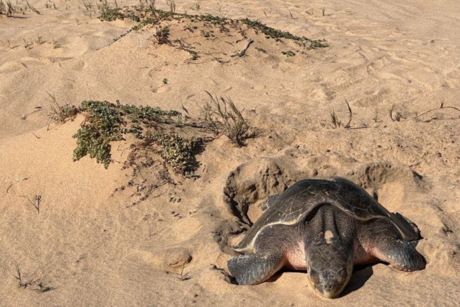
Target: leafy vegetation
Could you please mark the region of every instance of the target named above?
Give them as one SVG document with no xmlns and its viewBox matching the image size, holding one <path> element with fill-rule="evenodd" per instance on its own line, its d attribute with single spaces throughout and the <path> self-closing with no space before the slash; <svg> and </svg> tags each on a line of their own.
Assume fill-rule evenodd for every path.
<svg viewBox="0 0 460 307">
<path fill-rule="evenodd" d="M 282 38 L 296 40 L 300 40 L 304 39 L 303 37 L 299 37 L 292 34 L 291 33 L 279 30 L 269 27 L 262 23 L 257 20 L 255 21 L 246 18 L 241 20 L 243 24 L 247 25 L 251 28 L 258 30 L 265 34 L 267 38 L 280 39 Z"/>
<path fill-rule="evenodd" d="M 125 15 L 121 13 L 119 8 L 110 8 L 109 4 L 105 1 L 99 6 L 98 6 L 100 13 L 99 19 L 102 21 L 113 21 L 119 19 L 123 20 L 125 17 Z"/>
<path fill-rule="evenodd" d="M 269 27 L 262 23 L 258 21 L 254 21 L 246 18 L 241 20 L 242 23 L 247 25 L 251 28 L 255 29 L 256 31 L 260 31 L 264 34 L 267 39 L 274 39 L 278 41 L 283 38 L 293 40 L 300 42 L 310 42 L 309 49 L 319 48 L 323 48 L 328 46 L 325 40 L 313 40 L 309 39 L 304 36 L 300 37 L 285 31 L 283 31 Z"/>
<path fill-rule="evenodd" d="M 269 27 L 257 20 L 244 19 L 238 20 L 234 20 L 223 17 L 210 15 L 211 14 L 201 15 L 192 15 L 177 13 L 175 11 L 175 5 L 174 1 L 167 2 L 171 10 L 167 11 L 154 8 L 154 1 L 147 6 L 142 5 L 134 11 L 128 11 L 117 8 L 110 8 L 106 1 L 102 4 L 100 9 L 101 13 L 100 19 L 110 21 L 118 19 L 130 18 L 140 23 L 132 28 L 137 31 L 149 24 L 158 25 L 165 20 L 176 20 L 189 19 L 192 23 L 201 22 L 220 27 L 220 31 L 225 31 L 225 26 L 243 24 L 257 32 L 262 32 L 267 39 L 273 39 L 277 41 L 284 39 L 294 40 L 299 45 L 308 49 L 312 49 L 328 47 L 326 40 L 312 40 L 303 36 L 297 36 L 285 31 L 280 30 Z M 159 43 L 162 44 L 169 42 L 168 38 L 169 34 L 169 27 L 162 27 L 156 34 Z M 203 36 L 207 38 L 213 36 L 211 31 L 204 31 Z M 198 57 L 191 52 L 193 59 Z"/>
<path fill-rule="evenodd" d="M 73 137 L 77 139 L 77 147 L 74 151 L 73 160 L 76 161 L 89 154 L 91 158 L 95 158 L 98 163 L 102 163 L 107 168 L 111 161 L 111 142 L 124 140 L 123 134 L 126 123 L 123 119 L 121 110 L 114 105 L 108 102 L 90 101 L 84 101 L 81 106 L 80 110 L 86 113 L 85 121 L 82 126 Z"/>
<path fill-rule="evenodd" d="M 199 57 L 197 52 L 193 50 L 189 49 L 183 49 L 188 52 L 189 52 L 191 56 L 191 60 L 197 60 L 198 58 Z"/>
<path fill-rule="evenodd" d="M 288 57 L 292 57 L 296 55 L 293 51 L 289 50 L 290 51 L 282 51 L 282 54 L 288 56 Z"/>
<path fill-rule="evenodd" d="M 156 40 L 157 38 L 157 43 L 160 44 L 165 44 L 169 43 L 170 28 L 167 26 L 163 27 L 159 27 L 155 35 Z"/>
<path fill-rule="evenodd" d="M 202 139 L 193 137 L 187 139 L 176 134 L 172 134 L 153 132 L 146 137 L 146 142 L 151 142 L 161 147 L 160 154 L 164 161 L 170 165 L 175 172 L 179 173 L 186 174 L 196 169 L 198 162 L 196 161 L 195 154 L 202 144 Z"/>
<path fill-rule="evenodd" d="M 174 171 L 182 174 L 193 171 L 198 164 L 195 157 L 196 151 L 202 144 L 202 139 L 193 137 L 189 138 L 180 136 L 173 132 L 164 132 L 158 129 L 160 124 L 173 124 L 182 120 L 182 113 L 175 111 L 165 111 L 158 108 L 140 106 L 115 104 L 105 101 L 83 101 L 79 109 L 85 116 L 85 120 L 78 131 L 73 137 L 77 139 L 77 146 L 74 151 L 73 158 L 75 162 L 88 155 L 107 168 L 111 162 L 111 142 L 125 140 L 126 134 L 132 134 L 135 138 L 143 140 L 142 146 L 156 145 L 159 153 L 165 162 L 171 166 Z"/>
<path fill-rule="evenodd" d="M 144 19 L 139 21 L 139 23 L 131 29 L 138 31 L 136 30 L 141 30 L 143 28 L 147 25 L 151 24 L 152 25 L 156 23 L 156 19 L 152 18 L 146 18 Z"/>
</svg>

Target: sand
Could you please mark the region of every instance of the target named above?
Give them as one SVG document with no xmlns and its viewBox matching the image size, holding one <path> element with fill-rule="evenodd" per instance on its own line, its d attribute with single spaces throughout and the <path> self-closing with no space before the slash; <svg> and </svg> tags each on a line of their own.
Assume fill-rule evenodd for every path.
<svg viewBox="0 0 460 307">
<path fill-rule="evenodd" d="M 244 41 L 213 41 L 171 25 L 172 34 L 202 48 L 201 57 L 194 62 L 188 53 L 171 46 L 154 44 L 155 27 L 129 32 L 136 23 L 130 19 L 100 22 L 95 1 L 88 11 L 81 1 L 57 1 L 33 0 L 28 2 L 42 14 L 38 15 L 30 10 L 13 18 L 0 17 L 0 280 L 0 306 L 319 306 L 453 306 L 459 303 L 460 270 L 460 189 L 459 110 L 460 90 L 460 4 L 457 0 L 364 1 L 360 0 L 264 1 L 176 1 L 177 12 L 257 19 L 274 28 L 315 39 L 326 39 L 330 47 L 299 52 L 294 57 L 281 53 L 294 48 L 291 42 L 267 40 L 258 35 L 244 57 L 230 57 L 248 44 Z M 305 272 L 285 272 L 258 286 L 239 286 L 229 283 L 225 273 L 227 260 L 234 255 L 229 246 L 238 240 L 246 226 L 233 212 L 224 191 L 232 190 L 237 210 L 248 210 L 248 219 L 255 221 L 267 196 L 283 190 L 300 178 L 345 176 L 378 195 L 379 200 L 388 210 L 402 214 L 418 225 L 422 236 L 417 248 L 429 262 L 424 271 L 402 274 L 382 263 L 357 269 L 340 299 L 322 300 L 308 287 Z M 237 147 L 225 136 L 215 138 L 198 157 L 200 163 L 195 180 L 175 176 L 175 184 L 159 185 L 146 200 L 133 204 L 135 197 L 118 189 L 127 184 L 133 174 L 122 166 L 128 157 L 129 143 L 122 142 L 113 146 L 113 162 L 107 169 L 87 157 L 75 163 L 71 159 L 76 140 L 72 138 L 83 120 L 81 115 L 63 124 L 50 123 L 50 93 L 62 104 L 78 105 L 84 100 L 103 100 L 182 111 L 184 105 L 192 117 L 199 118 L 203 104 L 210 99 L 205 91 L 232 99 L 252 126 L 261 130 L 258 137 L 247 140 L 247 147 Z M 346 99 L 354 114 L 349 128 L 343 128 L 348 118 Z M 334 111 L 343 125 L 334 128 L 330 113 Z M 140 4 L 135 1 L 122 1 L 119 6 Z M 12 4 L 27 7 L 26 1 L 18 0 Z M 25 287 L 19 288 L 18 269 Z M 166 2 L 156 6 L 166 10 Z"/>
</svg>

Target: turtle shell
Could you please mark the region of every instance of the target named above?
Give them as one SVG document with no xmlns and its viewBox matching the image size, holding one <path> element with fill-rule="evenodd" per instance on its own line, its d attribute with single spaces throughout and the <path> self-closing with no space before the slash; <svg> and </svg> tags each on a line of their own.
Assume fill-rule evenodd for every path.
<svg viewBox="0 0 460 307">
<path fill-rule="evenodd" d="M 400 232 L 403 239 L 410 241 L 415 240 L 419 238 L 419 234 L 410 226 L 408 222 L 391 213 L 380 204 L 363 189 L 346 179 L 337 177 L 330 180 L 318 179 L 307 179 L 299 181 L 290 187 L 271 204 L 270 206 L 247 232 L 243 240 L 233 248 L 236 252 L 247 253 L 252 252 L 255 240 L 260 232 L 267 226 L 280 224 L 283 225 L 293 225 L 303 220 L 308 219 L 317 211 L 314 209 L 321 205 L 327 204 L 336 206 L 357 219 L 363 221 L 378 218 L 386 218 L 390 220 Z"/>
</svg>

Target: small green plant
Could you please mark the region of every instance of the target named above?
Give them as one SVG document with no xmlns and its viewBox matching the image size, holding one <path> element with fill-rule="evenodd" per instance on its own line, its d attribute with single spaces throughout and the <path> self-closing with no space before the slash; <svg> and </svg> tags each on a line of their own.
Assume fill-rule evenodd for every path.
<svg viewBox="0 0 460 307">
<path fill-rule="evenodd" d="M 282 51 L 282 54 L 287 56 L 288 57 L 292 57 L 296 55 L 293 51 L 289 50 L 290 51 Z"/>
<path fill-rule="evenodd" d="M 333 110 L 330 114 L 332 123 L 334 128 L 337 128 L 341 126 L 341 122 L 335 112 L 335 110 Z"/>
<path fill-rule="evenodd" d="M 148 18 L 141 20 L 138 24 L 131 29 L 135 30 L 140 30 L 146 26 L 146 25 L 153 24 L 156 22 L 156 19 L 151 18 Z"/>
<path fill-rule="evenodd" d="M 113 21 L 119 19 L 123 20 L 125 16 L 121 13 L 119 8 L 111 8 L 106 0 L 104 1 L 103 1 L 101 5 L 97 5 L 100 13 L 99 19 L 102 21 Z"/>
<path fill-rule="evenodd" d="M 335 129 L 342 126 L 342 123 L 335 112 L 335 110 L 333 110 L 330 114 L 332 123 Z M 353 117 L 353 113 L 351 108 L 347 100 L 345 100 L 345 102 L 347 106 L 349 114 L 349 118 L 347 123 L 342 127 L 346 128 L 350 128 L 350 125 Z"/>
<path fill-rule="evenodd" d="M 215 16 L 208 14 L 204 15 L 193 15 L 188 17 L 193 21 L 197 21 L 208 22 L 214 25 L 221 25 L 228 21 L 229 19 L 219 16 Z"/>
<path fill-rule="evenodd" d="M 58 103 L 56 97 L 48 92 L 47 93 L 50 98 L 51 111 L 50 118 L 54 121 L 60 123 L 64 123 L 70 118 L 74 118 L 79 112 L 79 111 L 75 106 L 68 104 L 66 104 L 62 106 Z"/>
<path fill-rule="evenodd" d="M 151 132 L 146 138 L 146 143 L 154 143 L 161 148 L 159 152 L 164 161 L 170 165 L 175 172 L 179 173 L 186 174 L 194 170 L 198 164 L 195 157 L 197 151 L 202 144 L 202 140 L 199 138 L 185 138 L 173 133 L 174 134 L 169 134 L 157 132 Z"/>
<path fill-rule="evenodd" d="M 162 80 L 163 84 L 166 84 L 164 85 L 168 84 L 168 80 L 169 79 L 165 78 Z"/>
<path fill-rule="evenodd" d="M 208 92 L 207 93 L 211 99 L 211 103 L 206 102 L 203 109 L 204 120 L 208 129 L 218 135 L 223 133 L 233 142 L 240 147 L 245 145 L 245 139 L 255 136 L 250 133 L 250 127 L 234 103 L 230 99 L 226 99 L 222 97 L 218 98 L 213 96 Z"/>
<path fill-rule="evenodd" d="M 328 43 L 327 45 L 326 40 L 322 39 L 324 40 L 310 40 L 310 44 L 309 49 L 313 49 L 322 48 L 328 47 Z"/>
<path fill-rule="evenodd" d="M 158 44 L 167 44 L 171 41 L 169 41 L 170 29 L 168 26 L 162 27 L 160 26 L 155 35 L 155 37 L 157 41 Z"/>
<path fill-rule="evenodd" d="M 199 59 L 197 58 L 199 57 L 197 52 L 193 50 L 189 49 L 185 49 L 185 51 L 189 52 L 191 56 L 191 60 L 195 61 L 195 60 Z"/>
</svg>

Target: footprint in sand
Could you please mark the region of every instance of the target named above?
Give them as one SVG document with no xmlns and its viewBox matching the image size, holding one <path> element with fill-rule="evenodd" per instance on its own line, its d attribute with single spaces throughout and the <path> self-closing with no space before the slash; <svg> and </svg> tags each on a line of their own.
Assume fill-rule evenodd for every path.
<svg viewBox="0 0 460 307">
<path fill-rule="evenodd" d="M 185 248 L 178 247 L 180 248 L 174 248 L 159 252 L 153 252 L 142 250 L 134 250 L 132 254 L 150 266 L 161 269 L 167 272 L 174 273 L 180 273 L 184 267 L 186 267 L 193 259 L 191 251 Z"/>
<path fill-rule="evenodd" d="M 85 69 L 87 65 L 86 61 L 82 60 L 77 60 L 75 61 L 69 61 L 69 62 L 64 64 L 64 65 L 68 65 L 68 68 L 75 71 L 81 71 Z"/>
<path fill-rule="evenodd" d="M 11 62 L 7 62 L 0 66 L 0 73 L 8 73 L 22 70 L 28 68 L 26 64 L 22 63 L 23 62 L 9 61 Z"/>
<path fill-rule="evenodd" d="M 256 85 L 251 88 L 255 90 L 258 91 L 263 91 L 266 87 L 265 85 L 261 84 L 260 85 Z"/>
<path fill-rule="evenodd" d="M 150 87 L 152 92 L 155 93 L 159 93 L 157 94 L 168 92 L 171 90 L 171 87 L 166 85 L 166 86 L 157 87 L 153 86 Z"/>
</svg>

